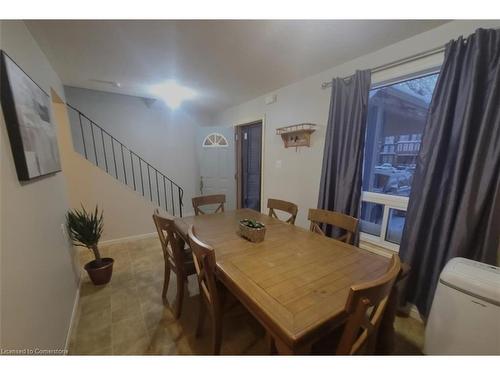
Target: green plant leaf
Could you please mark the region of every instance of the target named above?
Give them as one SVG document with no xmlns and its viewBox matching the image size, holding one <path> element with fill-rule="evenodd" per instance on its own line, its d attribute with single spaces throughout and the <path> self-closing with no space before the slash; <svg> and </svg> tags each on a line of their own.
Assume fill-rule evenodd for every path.
<svg viewBox="0 0 500 375">
<path fill-rule="evenodd" d="M 81 209 L 75 209 L 68 212 L 66 217 L 68 232 L 72 241 L 75 246 L 80 246 L 90 248 L 98 244 L 103 230 L 103 213 L 99 213 L 98 205 L 93 212 L 88 213 L 82 205 Z"/>
<path fill-rule="evenodd" d="M 244 219 L 239 222 L 246 226 L 250 228 L 256 229 L 260 229 L 265 227 L 265 225 L 253 219 Z"/>
</svg>

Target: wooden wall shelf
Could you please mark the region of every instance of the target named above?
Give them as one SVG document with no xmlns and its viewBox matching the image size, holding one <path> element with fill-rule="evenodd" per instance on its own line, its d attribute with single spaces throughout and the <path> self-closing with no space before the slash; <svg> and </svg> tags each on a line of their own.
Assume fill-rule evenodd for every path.
<svg viewBox="0 0 500 375">
<path fill-rule="evenodd" d="M 310 147 L 310 136 L 316 129 L 316 125 L 309 123 L 304 123 L 283 127 L 276 129 L 276 134 L 281 136 L 284 143 L 285 148 L 292 147 L 301 147 L 303 146 Z"/>
</svg>

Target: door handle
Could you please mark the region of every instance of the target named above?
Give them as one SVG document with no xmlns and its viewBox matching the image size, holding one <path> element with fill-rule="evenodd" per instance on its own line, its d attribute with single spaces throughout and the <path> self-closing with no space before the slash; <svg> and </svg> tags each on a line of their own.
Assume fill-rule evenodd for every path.
<svg viewBox="0 0 500 375">
<path fill-rule="evenodd" d="M 203 195 L 203 178 L 204 177 L 200 176 L 200 194 Z"/>
</svg>

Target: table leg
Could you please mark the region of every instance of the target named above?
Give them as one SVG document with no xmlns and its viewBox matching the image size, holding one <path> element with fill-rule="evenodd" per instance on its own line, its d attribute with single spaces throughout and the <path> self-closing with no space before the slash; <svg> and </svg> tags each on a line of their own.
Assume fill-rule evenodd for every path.
<svg viewBox="0 0 500 375">
<path fill-rule="evenodd" d="M 275 350 L 275 354 L 284 355 L 306 355 L 311 354 L 311 345 L 308 344 L 295 347 L 291 347 L 280 340 L 274 338 L 270 335 L 271 339 L 270 349 Z"/>
<path fill-rule="evenodd" d="M 277 354 L 277 350 L 273 337 L 267 331 L 266 333 L 266 340 L 268 348 L 268 353 L 269 355 L 273 355 Z"/>
</svg>

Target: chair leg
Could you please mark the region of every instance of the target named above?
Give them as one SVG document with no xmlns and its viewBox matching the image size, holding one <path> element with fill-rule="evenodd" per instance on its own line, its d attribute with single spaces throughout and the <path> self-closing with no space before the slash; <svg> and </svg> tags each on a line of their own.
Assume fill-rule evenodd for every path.
<svg viewBox="0 0 500 375">
<path fill-rule="evenodd" d="M 166 304 L 167 302 L 167 297 L 166 297 L 168 289 L 170 278 L 170 267 L 167 261 L 165 263 L 164 278 L 164 282 L 163 286 L 162 295 L 163 303 Z"/>
<path fill-rule="evenodd" d="M 204 302 L 203 298 L 200 293 L 199 300 L 199 313 L 197 326 L 195 336 L 198 337 L 200 336 L 203 329 L 203 325 L 205 320 L 206 310 L 205 302 Z"/>
<path fill-rule="evenodd" d="M 222 336 L 222 318 L 219 313 L 215 313 L 212 317 L 212 332 L 213 350 L 213 354 L 215 355 L 219 355 L 221 350 Z"/>
<path fill-rule="evenodd" d="M 184 294 L 184 290 L 185 278 L 182 274 L 178 273 L 177 274 L 177 292 L 176 296 L 175 317 L 177 319 L 179 318 L 181 313 Z"/>
</svg>

